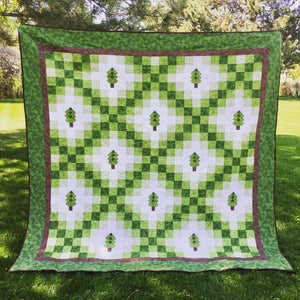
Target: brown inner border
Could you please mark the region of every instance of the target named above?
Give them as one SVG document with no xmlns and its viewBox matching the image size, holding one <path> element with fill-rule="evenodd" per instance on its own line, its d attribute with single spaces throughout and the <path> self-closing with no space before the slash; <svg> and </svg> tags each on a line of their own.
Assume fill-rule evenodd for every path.
<svg viewBox="0 0 300 300">
<path fill-rule="evenodd" d="M 257 197 L 258 189 L 259 161 L 259 150 L 261 126 L 266 90 L 269 53 L 269 48 L 242 49 L 232 50 L 210 50 L 188 51 L 150 51 L 130 50 L 108 49 L 88 49 L 65 47 L 50 46 L 44 45 L 38 45 L 41 74 L 42 93 L 43 101 L 44 126 L 45 146 L 46 182 L 45 187 L 46 209 L 45 223 L 41 245 L 37 256 L 34 260 L 43 260 L 59 262 L 68 261 L 80 261 L 84 262 L 99 261 L 111 261 L 124 262 L 143 261 L 147 260 L 152 261 L 159 261 L 174 260 L 196 262 L 206 262 L 225 259 L 230 260 L 252 261 L 253 260 L 268 260 L 263 250 L 259 230 L 258 207 L 258 201 Z M 253 223 L 257 248 L 261 256 L 248 258 L 226 257 L 204 258 L 186 258 L 182 257 L 162 258 L 151 258 L 147 257 L 143 258 L 113 259 L 84 258 L 59 259 L 43 257 L 44 252 L 47 244 L 50 222 L 51 206 L 51 162 L 50 139 L 49 107 L 48 103 L 47 82 L 45 56 L 45 51 L 85 54 L 123 55 L 126 56 L 193 56 L 234 55 L 259 54 L 263 54 L 260 102 L 256 136 L 254 163 L 253 188 L 252 195 L 253 200 L 252 205 Z"/>
</svg>

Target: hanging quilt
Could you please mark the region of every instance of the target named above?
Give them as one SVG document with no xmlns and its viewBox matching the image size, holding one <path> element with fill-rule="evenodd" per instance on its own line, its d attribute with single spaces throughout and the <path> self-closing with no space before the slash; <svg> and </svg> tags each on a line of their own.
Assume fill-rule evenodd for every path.
<svg viewBox="0 0 300 300">
<path fill-rule="evenodd" d="M 291 270 L 291 266 L 279 252 L 274 217 L 274 173 L 275 139 L 281 39 L 279 32 L 228 33 L 140 33 L 81 31 L 23 26 L 19 27 L 23 69 L 30 180 L 30 204 L 28 228 L 23 248 L 11 271 L 43 270 L 70 271 L 112 271 L 173 270 L 194 272 L 235 268 Z"/>
</svg>

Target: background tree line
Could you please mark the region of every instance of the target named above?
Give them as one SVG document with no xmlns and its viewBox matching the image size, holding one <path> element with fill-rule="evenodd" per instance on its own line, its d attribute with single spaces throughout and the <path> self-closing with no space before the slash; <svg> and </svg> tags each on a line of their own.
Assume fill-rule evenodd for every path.
<svg viewBox="0 0 300 300">
<path fill-rule="evenodd" d="M 18 24 L 33 24 L 39 26 L 44 26 L 79 29 L 110 30 L 179 32 L 252 31 L 280 30 L 283 38 L 282 55 L 282 75 L 281 94 L 287 95 L 300 93 L 299 86 L 300 69 L 299 16 L 300 0 L 159 0 L 39 0 L 0 0 L 0 98 L 13 98 L 21 95 L 21 72 L 16 31 Z"/>
</svg>

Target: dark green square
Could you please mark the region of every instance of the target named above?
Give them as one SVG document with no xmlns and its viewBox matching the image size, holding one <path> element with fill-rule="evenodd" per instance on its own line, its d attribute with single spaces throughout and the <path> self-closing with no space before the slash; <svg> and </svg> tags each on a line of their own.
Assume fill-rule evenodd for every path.
<svg viewBox="0 0 300 300">
<path fill-rule="evenodd" d="M 101 179 L 93 179 L 93 187 L 96 188 L 100 188 L 101 186 Z"/>
<path fill-rule="evenodd" d="M 94 106 L 99 106 L 100 104 L 100 98 L 94 98 L 93 96 L 91 104 Z"/>
<path fill-rule="evenodd" d="M 175 56 L 168 56 L 168 65 L 176 65 L 177 64 L 177 60 Z"/>
<path fill-rule="evenodd" d="M 192 116 L 193 112 L 193 110 L 194 109 L 190 108 L 185 107 L 184 110 L 184 115 L 187 116 Z"/>
<path fill-rule="evenodd" d="M 175 133 L 175 140 L 178 141 L 183 141 L 183 133 Z"/>
<path fill-rule="evenodd" d="M 201 116 L 209 116 L 209 108 L 207 107 L 201 107 Z"/>
<path fill-rule="evenodd" d="M 213 222 L 213 229 L 216 230 L 216 229 L 219 230 L 221 229 L 221 222 Z"/>
<path fill-rule="evenodd" d="M 222 230 L 222 238 L 229 238 L 230 236 L 230 230 L 224 229 L 226 230 Z"/>
<path fill-rule="evenodd" d="M 151 152 L 151 148 L 143 148 L 142 151 L 142 155 L 145 156 L 150 156 Z"/>
<path fill-rule="evenodd" d="M 96 221 L 100 220 L 100 213 L 98 212 L 92 212 L 92 217 L 91 215 L 92 221 Z"/>
<path fill-rule="evenodd" d="M 64 246 L 72 246 L 73 242 L 73 239 L 71 238 L 65 238 L 64 241 Z"/>
<path fill-rule="evenodd" d="M 211 141 L 215 141 L 216 139 L 216 133 L 212 132 L 209 132 L 208 135 L 208 140 Z"/>
<path fill-rule="evenodd" d="M 165 238 L 165 230 L 159 229 L 157 229 L 156 234 L 158 238 Z"/>
<path fill-rule="evenodd" d="M 101 138 L 101 131 L 99 130 L 93 130 L 92 133 L 92 137 L 93 139 L 97 139 Z M 92 144 L 92 139 L 91 142 Z"/>
<path fill-rule="evenodd" d="M 241 238 L 247 238 L 246 231 L 244 230 L 238 230 L 238 237 Z"/>
<path fill-rule="evenodd" d="M 260 98 L 260 90 L 252 90 L 252 98 Z"/>
<path fill-rule="evenodd" d="M 246 63 L 245 66 L 245 71 L 248 72 L 253 72 L 253 63 Z"/>
<path fill-rule="evenodd" d="M 82 71 L 82 63 L 78 62 L 73 62 L 73 70 L 76 71 Z"/>
<path fill-rule="evenodd" d="M 61 253 L 63 249 L 63 246 L 55 246 L 53 252 L 56 253 Z"/>
<path fill-rule="evenodd" d="M 157 246 L 157 252 L 161 253 L 165 253 L 166 251 L 166 247 L 164 246 Z"/>
<path fill-rule="evenodd" d="M 169 181 L 174 181 L 174 176 L 175 178 L 174 173 L 166 173 L 166 180 Z"/>
<path fill-rule="evenodd" d="M 83 81 L 79 79 L 74 79 L 74 87 L 77 88 L 83 88 Z"/>
<path fill-rule="evenodd" d="M 59 163 L 59 170 L 62 171 L 68 171 L 68 163 Z"/>
<path fill-rule="evenodd" d="M 60 146 L 59 149 L 59 154 L 67 154 L 68 152 L 68 147 L 66 146 Z"/>
<path fill-rule="evenodd" d="M 241 252 L 244 253 L 249 253 L 250 251 L 249 247 L 247 246 L 240 246 Z"/>
<path fill-rule="evenodd" d="M 192 124 L 200 124 L 200 116 L 192 116 Z"/>
<path fill-rule="evenodd" d="M 182 99 L 177 99 L 176 102 L 176 107 L 180 107 L 178 108 L 184 107 L 184 100 Z"/>
<path fill-rule="evenodd" d="M 246 173 L 246 181 L 252 181 L 253 179 L 253 173 Z"/>
<path fill-rule="evenodd" d="M 200 127 L 200 132 L 203 133 L 207 133 L 208 131 L 208 124 L 201 124 Z"/>
<path fill-rule="evenodd" d="M 83 96 L 86 97 L 91 97 L 92 95 L 92 89 L 87 88 L 83 88 Z"/>
<path fill-rule="evenodd" d="M 151 82 L 159 82 L 159 74 L 151 74 Z"/>
<path fill-rule="evenodd" d="M 100 106 L 100 113 L 103 114 L 108 114 L 109 112 L 109 106 Z"/>
<path fill-rule="evenodd" d="M 74 72 L 71 70 L 66 70 L 64 71 L 65 75 L 65 78 L 74 78 Z"/>
<path fill-rule="evenodd" d="M 182 181 L 174 181 L 174 189 L 181 189 L 182 187 Z"/>
<path fill-rule="evenodd" d="M 225 142 L 223 141 L 216 141 L 216 149 L 224 149 Z"/>
<path fill-rule="evenodd" d="M 237 72 L 236 75 L 236 81 L 244 81 L 244 72 Z"/>
<path fill-rule="evenodd" d="M 90 63 L 90 55 L 88 54 L 81 54 L 81 61 L 84 63 Z"/>
<path fill-rule="evenodd" d="M 76 163 L 76 171 L 84 171 L 85 169 L 85 163 Z"/>
<path fill-rule="evenodd" d="M 62 61 L 55 61 L 55 68 L 58 69 L 64 69 L 64 62 Z"/>
<path fill-rule="evenodd" d="M 172 149 L 176 148 L 175 147 L 175 141 L 167 141 L 167 148 Z"/>
<path fill-rule="evenodd" d="M 51 178 L 54 179 L 60 179 L 60 176 L 59 171 L 53 171 L 52 169 L 51 174 Z"/>
<path fill-rule="evenodd" d="M 198 206 L 197 209 L 197 213 L 200 214 L 205 214 L 206 212 L 206 207 L 204 206 Z"/>
<path fill-rule="evenodd" d="M 199 188 L 198 193 L 198 197 L 203 198 L 207 197 L 206 196 L 206 190 L 200 190 Z"/>
<path fill-rule="evenodd" d="M 158 165 L 158 171 L 159 173 L 163 173 L 166 172 L 166 165 Z"/>
<path fill-rule="evenodd" d="M 78 258 L 88 258 L 88 253 L 81 253 L 81 251 L 78 255 Z"/>
<path fill-rule="evenodd" d="M 151 65 L 143 65 L 142 68 L 142 72 L 146 74 L 150 74 L 151 72 Z"/>
<path fill-rule="evenodd" d="M 109 204 L 116 204 L 117 202 L 117 196 L 109 196 L 109 202 L 108 200 Z"/>
<path fill-rule="evenodd" d="M 150 164 L 142 164 L 142 171 L 145 172 L 149 172 L 150 170 Z"/>
<path fill-rule="evenodd" d="M 124 216 L 124 220 L 127 221 L 131 221 L 132 219 L 132 213 L 125 213 Z"/>
<path fill-rule="evenodd" d="M 167 91 L 168 89 L 168 84 L 164 82 L 160 82 L 159 85 L 159 90 L 162 91 Z M 172 98 L 167 97 L 169 98 L 167 99 L 175 99 L 173 94 L 172 93 Z"/>
<path fill-rule="evenodd" d="M 84 155 L 85 151 L 84 147 L 76 147 L 76 155 Z"/>
<path fill-rule="evenodd" d="M 226 90 L 218 90 L 218 98 L 226 98 L 227 93 Z"/>
<path fill-rule="evenodd" d="M 188 189 L 182 189 L 182 193 L 181 191 L 182 197 L 190 197 L 190 190 Z"/>
<path fill-rule="evenodd" d="M 91 221 L 83 221 L 83 229 L 91 229 Z"/>
<path fill-rule="evenodd" d="M 132 221 L 132 229 L 140 229 L 140 221 Z"/>
<path fill-rule="evenodd" d="M 247 230 L 253 230 L 253 223 L 251 222 L 245 222 L 246 231 Z"/>
<path fill-rule="evenodd" d="M 135 132 L 133 131 L 127 131 L 126 134 L 126 139 L 134 139 L 135 137 Z"/>
<path fill-rule="evenodd" d="M 134 143 L 134 147 L 138 148 L 142 148 L 143 146 L 143 141 L 141 140 L 135 140 Z"/>
<path fill-rule="evenodd" d="M 252 81 L 245 81 L 244 84 L 244 89 L 247 90 L 252 89 Z"/>
<path fill-rule="evenodd" d="M 47 89 L 48 94 L 53 94 L 51 95 L 56 94 L 56 87 L 54 86 L 49 86 L 48 84 Z"/>
<path fill-rule="evenodd" d="M 235 72 L 236 70 L 236 64 L 228 64 L 227 68 L 227 72 Z"/>
<path fill-rule="evenodd" d="M 167 156 L 167 150 L 162 148 L 160 148 L 158 152 L 159 156 L 164 157 L 162 156 Z"/>
<path fill-rule="evenodd" d="M 141 180 L 142 178 L 142 172 L 139 172 L 135 171 L 134 170 L 133 175 L 134 180 Z"/>
<path fill-rule="evenodd" d="M 168 66 L 166 65 L 160 65 L 159 68 L 159 73 L 162 74 L 168 74 Z"/>
<path fill-rule="evenodd" d="M 109 123 L 107 122 L 101 122 L 100 125 L 101 130 L 109 130 Z"/>
<path fill-rule="evenodd" d="M 240 164 L 240 158 L 233 158 L 233 162 L 232 165 L 235 166 L 239 166 Z"/>
<path fill-rule="evenodd" d="M 140 56 L 133 56 L 133 64 L 136 65 L 141 65 L 142 63 L 142 57 Z"/>
<path fill-rule="evenodd" d="M 78 253 L 80 250 L 80 246 L 72 246 L 71 251 L 73 253 Z"/>
<path fill-rule="evenodd" d="M 133 99 L 126 99 L 126 106 L 129 107 L 134 107 L 135 105 L 135 100 Z M 142 92 L 137 92 L 140 93 L 141 93 L 141 98 L 142 96 Z"/>
<path fill-rule="evenodd" d="M 173 220 L 176 221 L 181 221 L 181 213 L 173 213 Z"/>
<path fill-rule="evenodd" d="M 117 204 L 117 212 L 125 212 L 125 205 L 123 204 Z"/>
<path fill-rule="evenodd" d="M 209 107 L 218 107 L 218 99 L 209 99 Z M 219 92 L 225 92 L 225 96 L 224 99 L 226 96 L 226 90 L 222 91 Z"/>
<path fill-rule="evenodd" d="M 174 91 L 169 91 L 168 90 L 167 95 L 168 100 L 175 100 L 176 98 L 176 92 Z"/>
<path fill-rule="evenodd" d="M 149 232 L 148 229 L 141 229 L 140 232 L 140 237 L 148 237 Z"/>
<path fill-rule="evenodd" d="M 182 205 L 181 208 L 181 213 L 184 214 L 189 214 L 189 206 L 187 205 Z"/>
<path fill-rule="evenodd" d="M 84 139 L 84 146 L 87 147 L 93 147 L 93 140 L 91 139 Z"/>
<path fill-rule="evenodd" d="M 126 115 L 126 107 L 124 106 L 118 106 L 118 114 L 121 115 Z"/>
<path fill-rule="evenodd" d="M 58 229 L 57 231 L 56 238 L 61 238 L 65 237 L 65 234 L 66 230 L 62 229 Z"/>
<path fill-rule="evenodd" d="M 190 205 L 197 205 L 198 203 L 198 199 L 194 197 L 191 197 L 190 200 Z"/>
<path fill-rule="evenodd" d="M 209 213 L 205 215 L 205 221 L 209 222 L 213 221 L 213 213 Z"/>
<path fill-rule="evenodd" d="M 227 84 L 227 89 L 230 90 L 234 90 L 235 88 L 235 82 L 233 81 L 228 81 Z"/>
<path fill-rule="evenodd" d="M 233 155 L 233 150 L 229 149 L 225 149 L 224 152 L 224 157 L 232 157 Z"/>
<path fill-rule="evenodd" d="M 57 77 L 56 80 L 56 86 L 65 86 L 65 80 L 66 79 L 62 78 Z"/>
<path fill-rule="evenodd" d="M 125 193 L 126 189 L 124 188 L 117 188 L 117 194 L 118 196 L 125 195 Z"/>
<path fill-rule="evenodd" d="M 165 229 L 168 230 L 173 230 L 173 222 L 167 221 L 165 223 Z"/>
<path fill-rule="evenodd" d="M 151 83 L 145 82 L 143 82 L 142 85 L 142 90 L 145 91 L 151 91 Z"/>
<path fill-rule="evenodd" d="M 157 245 L 157 239 L 152 237 L 151 236 L 148 240 L 149 245 Z"/>
<path fill-rule="evenodd" d="M 224 174 L 231 174 L 232 172 L 232 167 L 230 166 L 224 166 Z"/>
<path fill-rule="evenodd" d="M 127 179 L 125 181 L 125 187 L 128 188 L 133 188 L 133 180 Z"/>
<path fill-rule="evenodd" d="M 103 196 L 107 196 L 109 193 L 109 188 L 101 188 L 100 194 Z"/>
<path fill-rule="evenodd" d="M 76 229 L 74 231 L 74 238 L 81 238 L 82 236 L 82 230 Z"/>
<path fill-rule="evenodd" d="M 221 174 L 217 173 L 216 175 L 215 173 L 215 181 L 218 182 L 223 182 L 223 174 Z"/>
<path fill-rule="evenodd" d="M 207 182 L 206 183 L 206 190 L 214 190 L 215 186 L 215 183 L 210 181 L 209 181 Z"/>
<path fill-rule="evenodd" d="M 76 163 L 76 155 L 68 155 L 68 162 L 71 163 Z"/>
<path fill-rule="evenodd" d="M 100 204 L 100 212 L 108 212 L 108 204 Z"/>
<path fill-rule="evenodd" d="M 50 143 L 52 147 L 55 146 L 59 146 L 59 138 L 51 138 Z"/>
<path fill-rule="evenodd" d="M 141 91 L 134 91 L 134 95 L 135 99 L 143 99 L 143 92 Z M 134 106 L 133 104 L 132 106 Z"/>
<path fill-rule="evenodd" d="M 220 56 L 219 59 L 219 64 L 227 64 L 228 62 L 228 56 Z"/>
<path fill-rule="evenodd" d="M 115 123 L 118 122 L 118 115 L 114 114 L 110 114 L 109 117 L 109 122 Z"/>
</svg>

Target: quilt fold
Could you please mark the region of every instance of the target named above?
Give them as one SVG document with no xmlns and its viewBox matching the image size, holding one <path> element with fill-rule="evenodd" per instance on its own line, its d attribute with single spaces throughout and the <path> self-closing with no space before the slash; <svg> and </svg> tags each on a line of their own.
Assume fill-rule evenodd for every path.
<svg viewBox="0 0 300 300">
<path fill-rule="evenodd" d="M 23 247 L 11 271 L 54 270 L 58 272 L 79 271 L 177 271 L 196 272 L 237 268 L 292 270 L 290 265 L 280 252 L 277 239 L 274 212 L 275 138 L 280 67 L 281 36 L 279 32 L 214 33 L 141 33 L 85 31 L 46 28 L 22 25 L 19 29 L 23 71 L 29 166 L 30 190 L 28 227 Z"/>
</svg>

